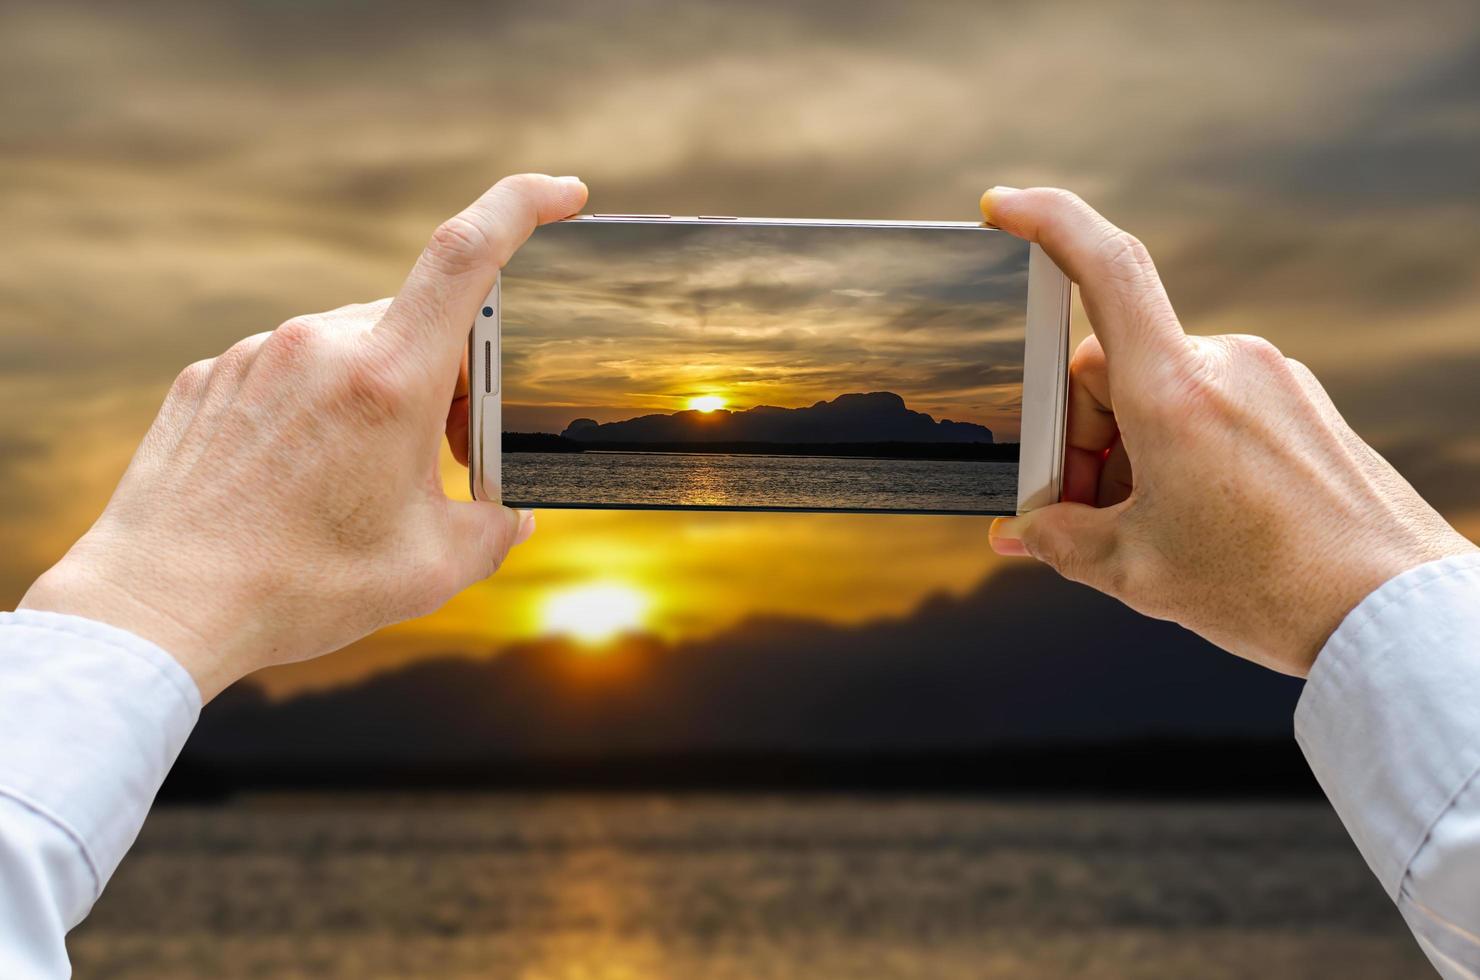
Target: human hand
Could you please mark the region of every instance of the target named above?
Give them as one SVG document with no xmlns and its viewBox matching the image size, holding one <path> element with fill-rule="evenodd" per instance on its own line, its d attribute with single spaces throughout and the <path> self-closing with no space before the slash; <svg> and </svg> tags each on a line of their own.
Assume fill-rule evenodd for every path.
<svg viewBox="0 0 1480 980">
<path fill-rule="evenodd" d="M 1095 334 L 1080 345 L 1071 361 L 1062 503 L 992 523 L 991 544 L 1002 555 L 1033 555 L 1069 578 L 1112 595 L 1145 615 L 1175 621 L 1231 652 L 1284 673 L 1304 676 L 1340 620 L 1370 592 L 1410 567 L 1476 548 L 1442 519 L 1395 470 L 1349 428 L 1311 371 L 1261 338 L 1242 335 L 1199 337 L 1185 335 L 1145 247 L 1067 191 L 999 188 L 984 193 L 980 207 L 989 223 L 1040 245 L 1078 286 Z"/>
<path fill-rule="evenodd" d="M 533 532 L 533 516 L 490 503 L 448 500 L 437 469 L 440 441 L 466 432 L 466 379 L 459 380 L 469 330 L 500 269 L 537 226 L 578 212 L 588 193 L 579 179 L 522 175 L 503 179 L 467 209 L 438 228 L 395 298 L 290 320 L 182 371 L 98 522 L 24 596 L 20 607 L 81 615 L 123 628 L 161 645 L 191 673 L 206 700 L 254 669 L 326 654 L 390 622 L 432 612 L 460 590 L 494 572 L 512 547 Z"/>
</svg>

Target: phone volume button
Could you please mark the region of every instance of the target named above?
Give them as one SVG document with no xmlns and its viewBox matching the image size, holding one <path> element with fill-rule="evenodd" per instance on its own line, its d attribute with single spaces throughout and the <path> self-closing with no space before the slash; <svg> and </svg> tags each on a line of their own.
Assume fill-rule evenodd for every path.
<svg viewBox="0 0 1480 980">
<path fill-rule="evenodd" d="M 667 214 L 616 213 L 596 213 L 591 217 L 610 219 L 644 219 L 661 220 L 673 217 Z"/>
</svg>

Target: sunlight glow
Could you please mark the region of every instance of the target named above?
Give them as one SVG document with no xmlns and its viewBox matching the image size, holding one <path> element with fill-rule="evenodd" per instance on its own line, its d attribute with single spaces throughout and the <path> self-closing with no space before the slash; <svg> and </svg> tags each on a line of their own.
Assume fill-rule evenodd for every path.
<svg viewBox="0 0 1480 980">
<path fill-rule="evenodd" d="M 709 413 L 722 408 L 727 404 L 726 398 L 716 395 L 705 395 L 690 398 L 686 404 L 689 409 L 703 413 Z"/>
<path fill-rule="evenodd" d="M 543 605 L 542 620 L 545 631 L 569 636 L 583 643 L 595 645 L 611 639 L 619 633 L 635 630 L 644 624 L 650 601 L 644 592 L 625 584 L 605 582 L 580 585 L 554 592 Z"/>
</svg>

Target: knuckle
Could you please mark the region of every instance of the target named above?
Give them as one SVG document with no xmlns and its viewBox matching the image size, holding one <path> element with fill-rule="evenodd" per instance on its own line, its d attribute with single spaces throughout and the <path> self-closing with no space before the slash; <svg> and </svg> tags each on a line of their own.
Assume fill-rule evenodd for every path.
<svg viewBox="0 0 1480 980">
<path fill-rule="evenodd" d="M 261 343 L 260 355 L 280 366 L 295 366 L 308 358 L 316 347 L 320 329 L 318 318 L 307 315 L 290 318 L 270 333 Z"/>
<path fill-rule="evenodd" d="M 315 315 L 299 315 L 285 321 L 271 334 L 277 343 L 288 343 L 307 342 L 318 330 L 320 326 L 320 319 Z"/>
<path fill-rule="evenodd" d="M 425 250 L 425 256 L 434 267 L 446 274 L 461 274 L 487 262 L 492 252 L 491 243 L 488 235 L 480 224 L 463 212 L 446 220 L 434 231 Z"/>
<path fill-rule="evenodd" d="M 543 189 L 544 181 L 539 175 L 530 173 L 520 173 L 507 176 L 498 181 L 496 186 L 520 195 L 531 194 Z"/>
<path fill-rule="evenodd" d="M 1148 414 L 1158 421 L 1173 427 L 1183 424 L 1188 416 L 1225 399 L 1229 364 L 1234 356 L 1225 337 L 1190 337 L 1189 356 L 1181 360 L 1175 368 L 1167 373 L 1158 397 L 1147 402 Z"/>
<path fill-rule="evenodd" d="M 1288 360 L 1274 344 L 1263 337 L 1252 335 L 1234 335 L 1230 339 L 1236 353 L 1243 360 L 1263 367 L 1284 370 L 1288 369 Z"/>
<path fill-rule="evenodd" d="M 216 359 L 213 371 L 218 377 L 236 377 L 244 373 L 262 345 L 263 338 L 258 335 L 241 340 L 234 344 Z"/>
<path fill-rule="evenodd" d="M 1285 361 L 1287 368 L 1301 386 L 1308 391 L 1317 391 L 1324 392 L 1324 387 L 1315 374 L 1305 363 L 1297 359 L 1286 357 Z"/>
<path fill-rule="evenodd" d="M 1105 264 L 1125 270 L 1129 278 L 1138 278 L 1155 274 L 1155 267 L 1149 251 L 1141 240 L 1130 233 L 1111 225 L 1107 221 L 1103 236 L 1097 246 L 1096 253 L 1098 259 Z"/>
<path fill-rule="evenodd" d="M 1164 397 L 1153 400 L 1150 405 L 1152 417 L 1169 427 L 1178 427 L 1192 414 L 1223 398 L 1223 373 L 1217 359 L 1204 356 L 1192 359 L 1188 369 L 1178 373 L 1164 389 Z"/>
<path fill-rule="evenodd" d="M 1195 355 L 1189 359 L 1189 367 L 1177 373 L 1152 412 L 1153 417 L 1168 427 L 1174 428 L 1185 425 L 1188 418 L 1230 418 L 1245 415 L 1253 409 L 1258 391 L 1283 390 L 1301 385 L 1300 373 L 1274 344 L 1264 338 L 1252 335 L 1232 334 L 1209 337 L 1193 338 Z"/>
<path fill-rule="evenodd" d="M 1055 207 L 1066 210 L 1076 210 L 1088 207 L 1079 195 L 1066 189 L 1055 187 L 1037 188 L 1035 192 L 1047 203 Z"/>
<path fill-rule="evenodd" d="M 172 399 L 187 399 L 196 397 L 204 391 L 216 359 L 209 358 L 192 362 L 180 372 L 173 381 L 168 397 Z"/>
</svg>

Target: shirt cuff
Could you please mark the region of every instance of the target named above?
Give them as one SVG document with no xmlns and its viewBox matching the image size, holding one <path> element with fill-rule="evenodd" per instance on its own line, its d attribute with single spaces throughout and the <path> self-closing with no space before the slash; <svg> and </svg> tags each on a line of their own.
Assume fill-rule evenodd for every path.
<svg viewBox="0 0 1480 980">
<path fill-rule="evenodd" d="M 61 827 L 80 847 L 95 880 L 94 899 L 134 841 L 156 793 L 198 718 L 201 702 L 198 689 L 185 669 L 161 648 L 123 630 L 76 616 L 24 610 L 0 614 L 0 775 L 0 794 L 9 796 Z"/>
<path fill-rule="evenodd" d="M 1392 579 L 1364 599 L 1342 622 L 1316 659 L 1295 712 L 1295 736 L 1313 772 L 1367 862 L 1395 902 L 1411 862 L 1434 825 L 1480 768 L 1480 659 L 1474 639 L 1480 635 L 1480 553 L 1469 553 L 1421 565 Z"/>
</svg>

